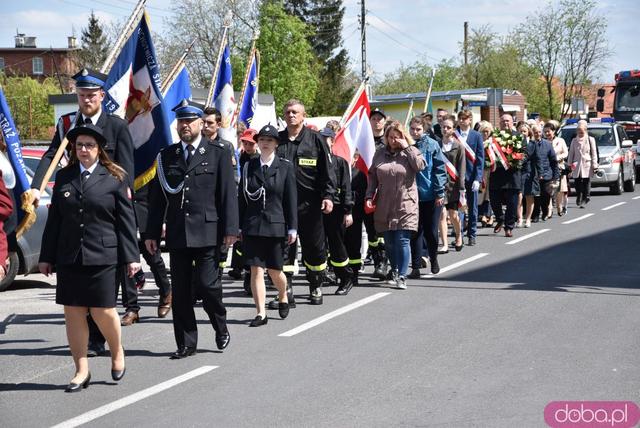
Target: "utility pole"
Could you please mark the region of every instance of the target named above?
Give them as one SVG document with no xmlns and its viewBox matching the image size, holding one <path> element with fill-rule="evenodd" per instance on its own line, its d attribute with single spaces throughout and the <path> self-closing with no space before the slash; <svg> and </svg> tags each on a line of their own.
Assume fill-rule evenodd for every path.
<svg viewBox="0 0 640 428">
<path fill-rule="evenodd" d="M 464 40 L 463 44 L 464 56 L 464 63 L 465 69 L 468 64 L 468 23 L 466 20 L 464 23 Z"/>
<path fill-rule="evenodd" d="M 361 33 L 361 77 L 363 81 L 365 80 L 367 75 L 366 56 L 366 17 L 365 0 L 361 0 L 361 13 L 360 17 Z"/>
</svg>

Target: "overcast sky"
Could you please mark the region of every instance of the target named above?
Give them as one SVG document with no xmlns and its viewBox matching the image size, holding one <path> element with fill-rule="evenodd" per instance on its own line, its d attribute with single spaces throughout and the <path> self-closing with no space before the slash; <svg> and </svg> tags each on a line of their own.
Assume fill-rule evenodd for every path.
<svg viewBox="0 0 640 428">
<path fill-rule="evenodd" d="M 477 0 L 458 0 L 454 2 L 417 0 L 410 1 L 366 0 L 367 15 L 367 62 L 375 75 L 379 76 L 396 68 L 401 63 L 409 64 L 418 59 L 425 59 L 431 63 L 437 63 L 443 58 L 459 57 L 459 44 L 463 37 L 463 22 L 468 21 L 471 28 L 489 24 L 497 34 L 506 34 L 529 16 L 534 16 L 544 3 L 530 0 L 507 0 L 499 1 Z M 16 30 L 31 36 L 36 36 L 38 47 L 65 47 L 73 26 L 77 34 L 87 23 L 87 17 L 92 9 L 103 22 L 126 19 L 135 5 L 136 0 L 21 0 L 17 1 L 2 1 L 3 11 L 0 17 L 0 46 L 13 47 Z M 613 54 L 607 66 L 600 75 L 600 81 L 612 81 L 614 73 L 623 69 L 640 68 L 640 50 L 637 46 L 638 40 L 637 24 L 638 0 L 608 0 L 598 2 L 599 9 L 609 22 L 608 35 Z M 359 0 L 343 0 L 346 8 L 343 35 L 345 45 L 350 55 L 353 69 L 360 73 L 360 33 L 358 19 L 360 8 Z M 170 0 L 146 0 L 153 30 L 166 30 L 164 20 L 170 17 Z"/>
</svg>

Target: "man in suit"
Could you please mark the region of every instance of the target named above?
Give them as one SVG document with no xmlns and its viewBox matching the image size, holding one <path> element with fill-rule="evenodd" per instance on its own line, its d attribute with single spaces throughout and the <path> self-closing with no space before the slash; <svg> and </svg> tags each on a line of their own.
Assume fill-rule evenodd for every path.
<svg viewBox="0 0 640 428">
<path fill-rule="evenodd" d="M 461 143 L 465 150 L 466 164 L 465 186 L 466 190 L 467 212 L 467 218 L 468 224 L 466 228 L 468 240 L 468 245 L 472 246 L 476 245 L 478 207 L 477 203 L 478 199 L 478 193 L 483 176 L 484 166 L 484 146 L 481 134 L 471 128 L 473 116 L 470 110 L 463 110 L 458 113 L 458 127 L 455 133 L 456 137 Z M 464 228 L 464 214 L 461 214 L 461 223 Z"/>
<path fill-rule="evenodd" d="M 31 190 L 36 206 L 39 202 L 40 196 L 39 189 L 49 166 L 62 141 L 69 130 L 81 124 L 92 124 L 101 128 L 106 141 L 105 150 L 109 158 L 125 170 L 130 188 L 133 188 L 134 172 L 134 146 L 127 122 L 117 116 L 106 113 L 101 107 L 105 96 L 104 87 L 107 76 L 95 70 L 84 68 L 74 76 L 79 111 L 64 115 L 59 119 L 52 142 L 39 163 L 31 184 Z M 138 321 L 138 312 L 140 308 L 137 298 L 137 291 L 134 279 L 127 276 L 121 266 L 117 274 L 122 286 L 122 300 L 126 311 L 121 321 L 123 325 L 130 325 Z M 105 353 L 104 338 L 93 321 L 89 318 L 90 335 L 89 342 L 89 356 L 101 355 Z"/>
<path fill-rule="evenodd" d="M 198 340 L 196 320 L 193 305 L 193 297 L 196 292 L 203 300 L 203 306 L 215 331 L 216 346 L 221 350 L 229 346 L 230 336 L 226 321 L 226 310 L 222 300 L 222 287 L 218 279 L 218 258 L 219 232 L 224 236 L 222 243 L 230 248 L 237 239 L 239 221 L 236 188 L 230 154 L 222 143 L 210 141 L 202 136 L 202 110 L 185 99 L 173 109 L 176 114 L 178 132 L 181 141 L 162 150 L 158 156 L 156 177 L 151 183 L 149 194 L 149 215 L 145 245 L 152 255 L 157 251 L 166 210 L 166 232 L 165 241 L 170 253 L 170 268 L 172 280 L 172 296 L 173 324 L 177 350 L 170 358 L 181 359 L 195 354 Z"/>
</svg>

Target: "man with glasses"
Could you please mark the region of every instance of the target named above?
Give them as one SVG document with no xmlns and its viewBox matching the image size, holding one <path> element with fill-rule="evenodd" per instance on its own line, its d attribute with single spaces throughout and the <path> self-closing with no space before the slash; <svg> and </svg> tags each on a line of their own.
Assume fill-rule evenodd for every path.
<svg viewBox="0 0 640 428">
<path fill-rule="evenodd" d="M 134 146 L 127 122 L 116 115 L 108 114 L 101 108 L 105 96 L 104 87 L 107 75 L 94 70 L 84 68 L 74 76 L 79 111 L 64 115 L 59 119 L 52 142 L 39 163 L 31 184 L 31 189 L 36 205 L 39 203 L 40 195 L 39 189 L 55 154 L 68 131 L 72 128 L 82 124 L 92 124 L 101 128 L 106 141 L 104 149 L 110 158 L 127 172 L 129 187 L 133 189 L 134 171 Z M 137 290 L 134 278 L 128 278 L 124 269 L 120 267 L 118 273 L 118 277 L 122 285 L 122 298 L 126 311 L 121 323 L 126 326 L 137 322 L 139 318 L 138 313 L 140 307 L 137 300 Z M 93 321 L 89 318 L 90 332 L 88 357 L 105 354 L 104 338 Z"/>
</svg>

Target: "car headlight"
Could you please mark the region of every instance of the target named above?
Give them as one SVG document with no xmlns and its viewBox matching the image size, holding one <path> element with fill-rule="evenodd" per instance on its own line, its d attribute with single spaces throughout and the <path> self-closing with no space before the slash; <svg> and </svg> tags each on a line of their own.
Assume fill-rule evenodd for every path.
<svg viewBox="0 0 640 428">
<path fill-rule="evenodd" d="M 600 158 L 599 164 L 600 166 L 607 165 L 611 164 L 613 160 L 613 156 L 606 156 L 608 157 L 604 157 Z"/>
</svg>

